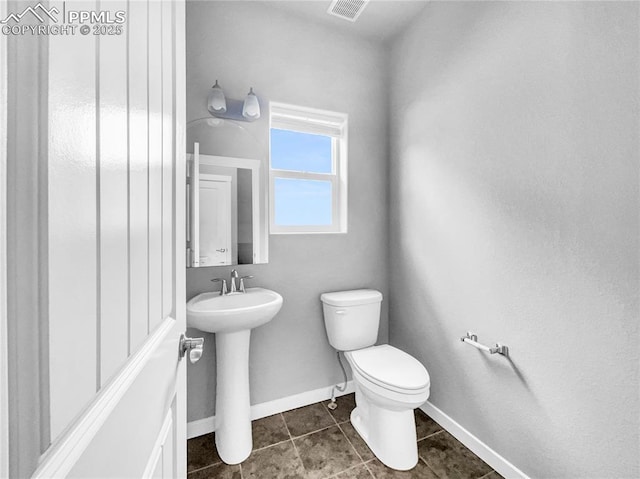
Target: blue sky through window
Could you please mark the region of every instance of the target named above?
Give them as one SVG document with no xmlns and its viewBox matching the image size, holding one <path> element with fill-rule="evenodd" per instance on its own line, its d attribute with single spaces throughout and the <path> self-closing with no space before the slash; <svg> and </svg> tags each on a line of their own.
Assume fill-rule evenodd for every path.
<svg viewBox="0 0 640 479">
<path fill-rule="evenodd" d="M 320 135 L 271 128 L 271 168 L 275 169 L 319 173 L 332 173 L 332 137 Z"/>
<path fill-rule="evenodd" d="M 275 224 L 285 226 L 324 226 L 332 224 L 332 185 L 330 181 L 324 181 L 283 178 L 275 178 Z"/>
</svg>

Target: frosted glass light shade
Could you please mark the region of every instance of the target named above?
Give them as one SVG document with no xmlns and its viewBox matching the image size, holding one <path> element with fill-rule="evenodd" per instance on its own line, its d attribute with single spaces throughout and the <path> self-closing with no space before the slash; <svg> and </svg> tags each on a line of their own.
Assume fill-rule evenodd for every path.
<svg viewBox="0 0 640 479">
<path fill-rule="evenodd" d="M 216 82 L 209 93 L 207 105 L 209 111 L 213 113 L 225 113 L 227 109 L 226 103 L 226 99 L 223 91 L 216 80 Z"/>
<path fill-rule="evenodd" d="M 242 114 L 245 118 L 253 120 L 260 118 L 260 108 L 257 96 L 255 94 L 251 88 L 244 101 L 242 112 Z"/>
</svg>

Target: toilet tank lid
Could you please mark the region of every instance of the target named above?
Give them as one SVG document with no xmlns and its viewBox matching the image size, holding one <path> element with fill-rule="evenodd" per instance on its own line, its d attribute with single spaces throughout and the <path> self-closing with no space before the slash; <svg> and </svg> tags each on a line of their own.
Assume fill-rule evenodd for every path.
<svg viewBox="0 0 640 479">
<path fill-rule="evenodd" d="M 329 305 L 342 307 L 347 306 L 361 305 L 379 302 L 383 300 L 383 295 L 379 291 L 371 289 L 360 289 L 358 290 L 343 291 L 335 292 L 323 293 L 320 298 L 322 302 Z"/>
</svg>

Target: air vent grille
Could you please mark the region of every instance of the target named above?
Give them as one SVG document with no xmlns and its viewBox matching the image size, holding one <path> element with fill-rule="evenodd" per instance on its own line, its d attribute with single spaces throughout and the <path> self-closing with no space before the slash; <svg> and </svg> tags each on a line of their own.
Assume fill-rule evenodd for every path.
<svg viewBox="0 0 640 479">
<path fill-rule="evenodd" d="M 327 12 L 327 13 L 352 22 L 356 21 L 369 1 L 370 0 L 333 0 Z"/>
</svg>

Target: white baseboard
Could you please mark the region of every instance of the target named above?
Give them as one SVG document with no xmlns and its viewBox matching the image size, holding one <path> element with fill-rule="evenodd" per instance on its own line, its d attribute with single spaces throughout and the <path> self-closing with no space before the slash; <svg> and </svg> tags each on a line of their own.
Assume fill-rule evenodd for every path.
<svg viewBox="0 0 640 479">
<path fill-rule="evenodd" d="M 452 435 L 504 477 L 508 479 L 529 479 L 529 477 L 507 460 L 475 436 L 453 419 L 441 410 L 429 402 L 427 402 L 419 408 L 427 414 L 448 432 Z"/>
<path fill-rule="evenodd" d="M 215 416 L 211 416 L 202 419 L 191 421 L 187 423 L 187 439 L 189 439 L 207 434 L 215 430 Z"/>
<path fill-rule="evenodd" d="M 421 409 L 457 439 L 504 477 L 508 479 L 530 479 L 527 475 L 467 430 L 444 412 L 429 402 L 425 402 Z M 330 399 L 333 387 L 330 386 L 266 402 L 257 404 L 251 406 L 251 419 L 254 420 Z M 203 419 L 192 421 L 187 424 L 187 438 L 197 437 L 215 431 L 215 415 Z M 351 394 L 354 390 L 353 381 L 348 381 L 345 392 L 338 395 Z"/>
<path fill-rule="evenodd" d="M 333 386 L 326 387 L 262 403 L 256 404 L 251 406 L 251 419 L 253 420 L 262 418 L 276 414 L 330 399 Z M 210 433 L 215 430 L 215 416 L 211 416 L 203 419 L 192 421 L 187 423 L 187 437 L 188 439 Z M 345 391 L 337 394 L 339 396 L 352 393 L 354 389 L 353 381 L 348 381 Z"/>
</svg>

